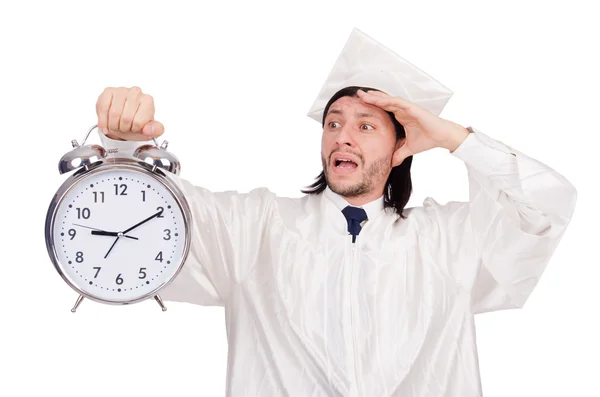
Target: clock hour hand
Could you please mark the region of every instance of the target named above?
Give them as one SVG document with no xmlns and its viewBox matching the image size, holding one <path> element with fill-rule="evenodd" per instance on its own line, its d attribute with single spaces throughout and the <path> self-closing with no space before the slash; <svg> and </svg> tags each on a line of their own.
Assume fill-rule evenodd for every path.
<svg viewBox="0 0 600 397">
<path fill-rule="evenodd" d="M 79 224 L 73 223 L 74 226 L 77 226 L 85 228 L 92 229 L 92 230 L 91 234 L 96 235 L 100 235 L 113 236 L 117 237 L 119 233 L 113 232 L 108 232 L 103 230 L 88 226 Z M 124 237 L 137 240 L 139 239 L 137 237 L 129 236 L 122 236 Z"/>
<path fill-rule="evenodd" d="M 119 233 L 115 232 L 110 232 L 102 230 L 98 230 L 98 229 L 96 230 L 92 230 L 91 234 L 95 235 L 112 236 L 117 237 Z"/>
<path fill-rule="evenodd" d="M 91 234 L 94 235 L 110 236 L 117 237 L 124 237 L 137 240 L 139 239 L 136 237 L 124 235 L 123 233 L 114 232 L 110 232 L 96 229 L 91 231 Z"/>
</svg>

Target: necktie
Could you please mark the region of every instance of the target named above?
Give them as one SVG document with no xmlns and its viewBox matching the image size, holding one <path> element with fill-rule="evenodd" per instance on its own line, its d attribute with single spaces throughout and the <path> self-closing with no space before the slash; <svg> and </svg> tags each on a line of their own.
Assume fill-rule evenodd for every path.
<svg viewBox="0 0 600 397">
<path fill-rule="evenodd" d="M 360 223 L 366 219 L 367 215 L 364 209 L 350 206 L 346 206 L 342 211 L 346 218 L 348 223 L 348 232 L 353 236 L 352 241 L 354 243 L 356 239 L 356 236 L 360 233 L 361 227 Z"/>
</svg>

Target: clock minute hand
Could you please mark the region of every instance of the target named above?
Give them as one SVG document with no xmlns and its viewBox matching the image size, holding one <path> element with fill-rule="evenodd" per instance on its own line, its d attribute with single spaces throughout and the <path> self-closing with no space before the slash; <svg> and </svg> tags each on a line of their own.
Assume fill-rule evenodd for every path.
<svg viewBox="0 0 600 397">
<path fill-rule="evenodd" d="M 135 225 L 124 231 L 123 230 L 123 234 L 127 233 L 132 230 L 143 224 L 156 217 L 160 215 L 163 211 L 162 210 L 143 220 Z"/>
</svg>

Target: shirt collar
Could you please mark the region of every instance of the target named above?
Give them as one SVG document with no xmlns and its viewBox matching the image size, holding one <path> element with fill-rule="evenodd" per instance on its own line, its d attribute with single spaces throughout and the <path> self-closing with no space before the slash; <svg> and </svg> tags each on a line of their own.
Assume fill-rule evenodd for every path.
<svg viewBox="0 0 600 397">
<path fill-rule="evenodd" d="M 353 206 L 356 207 L 363 208 L 367 214 L 368 220 L 373 219 L 384 209 L 384 204 L 383 195 L 377 199 L 365 204 L 361 206 Z M 347 206 L 351 205 L 345 198 L 338 194 L 334 192 L 327 186 L 324 192 L 325 196 L 330 199 L 337 208 L 341 211 Z"/>
</svg>

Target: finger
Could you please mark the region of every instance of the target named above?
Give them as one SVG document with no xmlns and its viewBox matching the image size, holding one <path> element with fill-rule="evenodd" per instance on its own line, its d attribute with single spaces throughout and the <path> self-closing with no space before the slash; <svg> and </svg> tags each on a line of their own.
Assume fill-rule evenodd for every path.
<svg viewBox="0 0 600 397">
<path fill-rule="evenodd" d="M 359 91 L 359 97 L 364 101 L 371 104 L 382 107 L 392 104 L 402 109 L 408 108 L 415 105 L 409 101 L 408 101 L 403 98 L 395 96 L 391 96 L 387 94 L 381 92 L 375 91 L 364 92 Z"/>
<path fill-rule="evenodd" d="M 108 127 L 108 113 L 111 106 L 113 95 L 113 90 L 110 88 L 106 88 L 103 92 L 98 98 L 96 105 L 96 111 L 98 119 L 98 127 L 101 131 Z"/>
<path fill-rule="evenodd" d="M 123 110 L 122 114 L 120 118 L 119 127 L 120 132 L 128 132 L 132 130 L 133 121 L 140 104 L 141 89 L 137 87 L 132 87 L 129 91 L 125 101 Z M 140 132 L 138 131 L 132 131 L 135 132 Z"/>
<path fill-rule="evenodd" d="M 391 96 L 383 97 L 376 96 L 374 95 L 367 94 L 360 98 L 363 102 L 384 108 L 388 108 L 393 107 L 401 109 L 405 109 L 407 108 L 406 104 L 401 101 L 396 97 L 389 97 Z"/>
<path fill-rule="evenodd" d="M 144 135 L 155 137 L 159 137 L 163 134 L 165 129 L 163 124 L 158 121 L 154 120 L 149 123 L 145 125 L 142 131 Z"/>
<path fill-rule="evenodd" d="M 365 103 L 371 105 L 376 106 L 386 111 L 394 114 L 394 116 L 398 122 L 403 125 L 417 121 L 418 117 L 417 113 L 415 113 L 415 106 L 406 107 L 400 106 L 397 102 L 392 100 L 391 102 L 377 101 L 373 101 L 369 102 L 365 101 Z"/>
<path fill-rule="evenodd" d="M 370 95 L 374 95 L 382 97 L 389 97 L 389 94 L 385 93 L 385 92 L 373 90 L 363 91 L 361 89 L 361 92 L 364 92 Z"/>
<path fill-rule="evenodd" d="M 393 113 L 396 119 L 400 122 L 407 122 L 415 120 L 413 113 L 411 113 L 411 108 L 407 108 L 400 106 L 394 102 L 389 103 L 385 102 L 375 102 L 371 103 L 367 103 L 376 106 L 388 112 Z"/>
<path fill-rule="evenodd" d="M 114 93 L 111 105 L 108 114 L 108 129 L 116 132 L 120 130 L 119 129 L 120 120 L 123 110 L 125 102 L 126 97 L 121 89 Z"/>
<path fill-rule="evenodd" d="M 371 90 L 366 91 L 364 90 L 358 90 L 356 94 L 360 97 L 374 97 L 372 96 L 381 97 L 386 97 L 390 98 L 391 96 L 381 91 Z"/>
<path fill-rule="evenodd" d="M 392 104 L 398 105 L 398 103 L 391 97 L 383 97 L 377 96 L 370 94 L 363 94 L 359 97 L 364 103 L 373 105 L 379 107 L 386 107 L 391 105 Z"/>
<path fill-rule="evenodd" d="M 134 132 L 144 132 L 147 124 L 154 119 L 155 110 L 154 103 L 152 96 L 148 95 L 142 95 L 140 99 L 139 98 L 140 105 L 134 118 L 133 123 L 134 127 Z"/>
</svg>

